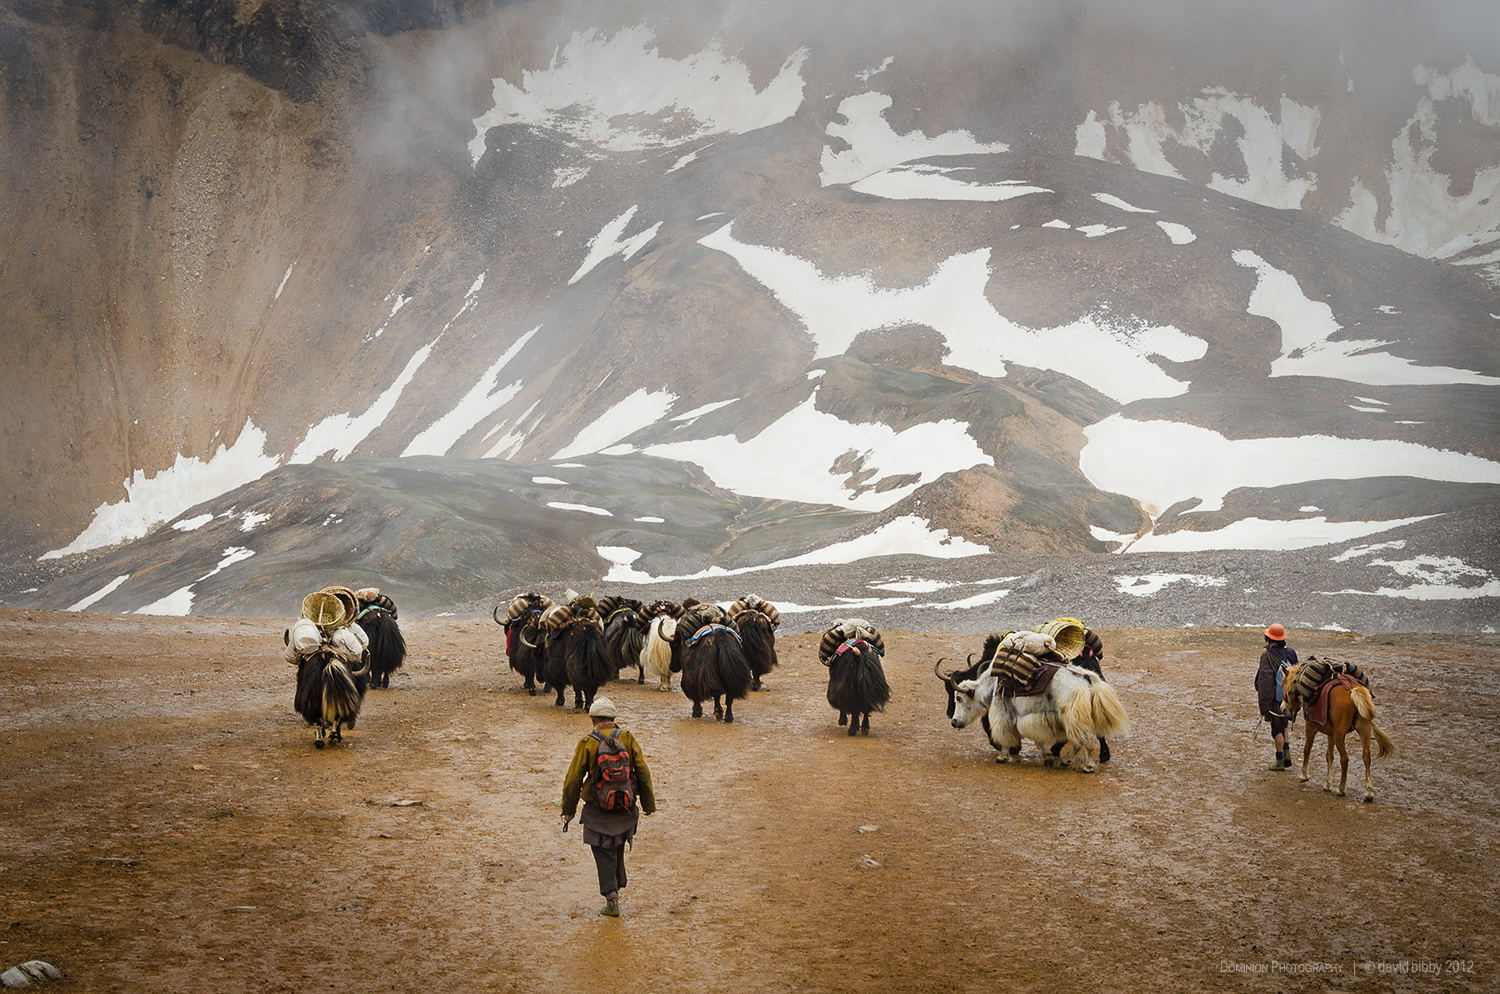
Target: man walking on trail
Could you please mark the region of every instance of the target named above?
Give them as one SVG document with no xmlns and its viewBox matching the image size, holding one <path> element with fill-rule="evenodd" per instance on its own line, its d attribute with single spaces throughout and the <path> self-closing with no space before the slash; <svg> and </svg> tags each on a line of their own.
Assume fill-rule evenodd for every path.
<svg viewBox="0 0 1500 994">
<path fill-rule="evenodd" d="M 602 896 L 607 900 L 600 913 L 612 917 L 620 916 L 619 893 L 627 884 L 624 853 L 636 833 L 640 811 L 650 815 L 656 810 L 650 775 L 645 756 L 631 732 L 616 726 L 617 708 L 608 698 L 599 697 L 588 710 L 594 729 L 578 742 L 564 785 L 562 803 L 563 832 L 567 831 L 582 795 L 584 841 L 592 847 Z"/>
<path fill-rule="evenodd" d="M 1287 634 L 1280 623 L 1269 626 L 1264 633 L 1266 646 L 1260 659 L 1255 681 L 1260 712 L 1270 723 L 1276 757 L 1270 771 L 1290 770 L 1292 764 L 1287 735 L 1288 720 L 1281 714 L 1282 678 L 1285 667 L 1294 666 L 1298 661 L 1297 653 L 1286 645 Z"/>
</svg>

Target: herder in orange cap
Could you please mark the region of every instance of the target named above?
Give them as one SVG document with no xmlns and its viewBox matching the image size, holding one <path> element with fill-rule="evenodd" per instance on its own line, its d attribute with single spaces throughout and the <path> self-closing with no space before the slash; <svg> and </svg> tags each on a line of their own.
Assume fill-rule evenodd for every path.
<svg viewBox="0 0 1500 994">
<path fill-rule="evenodd" d="M 1298 664 L 1297 653 L 1286 645 L 1287 634 L 1283 626 L 1278 623 L 1269 626 L 1264 632 L 1266 647 L 1260 659 L 1255 681 L 1260 712 L 1270 722 L 1276 758 L 1269 770 L 1281 771 L 1291 768 L 1292 764 L 1286 733 L 1288 722 L 1281 714 L 1282 676 L 1285 668 Z"/>
</svg>

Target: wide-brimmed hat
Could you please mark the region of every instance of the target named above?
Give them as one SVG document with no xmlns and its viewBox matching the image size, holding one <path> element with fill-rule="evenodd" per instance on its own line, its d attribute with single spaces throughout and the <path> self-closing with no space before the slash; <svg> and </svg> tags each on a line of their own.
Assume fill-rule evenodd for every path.
<svg viewBox="0 0 1500 994">
<path fill-rule="evenodd" d="M 616 706 L 610 699 L 603 697 L 598 697 L 589 708 L 588 714 L 594 718 L 615 718 L 618 714 Z"/>
<path fill-rule="evenodd" d="M 1264 635 L 1268 638 L 1274 641 L 1285 641 L 1287 637 L 1284 627 L 1281 624 L 1277 623 L 1271 625 L 1264 631 Z"/>
</svg>

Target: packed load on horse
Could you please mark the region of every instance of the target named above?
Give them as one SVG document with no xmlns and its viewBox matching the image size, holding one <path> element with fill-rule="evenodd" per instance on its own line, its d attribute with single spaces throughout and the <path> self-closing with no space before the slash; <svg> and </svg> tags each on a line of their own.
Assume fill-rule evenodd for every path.
<svg viewBox="0 0 1500 994">
<path fill-rule="evenodd" d="M 407 652 L 406 642 L 397 624 L 397 611 L 394 600 L 372 587 L 355 591 L 358 607 L 354 620 L 367 633 L 370 656 L 370 687 L 388 688 L 391 675 L 403 665 Z"/>
<path fill-rule="evenodd" d="M 676 621 L 672 638 L 680 662 L 682 692 L 693 702 L 692 717 L 703 717 L 703 701 L 713 700 L 715 719 L 733 722 L 733 701 L 747 697 L 753 681 L 753 674 L 742 647 L 741 636 L 730 624 L 728 614 L 715 604 L 699 602 L 691 598 L 684 601 L 684 613 Z"/>
<path fill-rule="evenodd" d="M 1366 774 L 1364 802 L 1374 802 L 1371 742 L 1376 746 L 1375 759 L 1396 756 L 1395 742 L 1374 723 L 1379 714 L 1364 671 L 1355 664 L 1310 656 L 1308 660 L 1289 667 L 1282 675 L 1282 713 L 1290 720 L 1303 708 L 1306 717 L 1304 752 L 1300 781 L 1309 780 L 1308 767 L 1316 735 L 1323 734 L 1327 737 L 1325 791 L 1332 791 L 1333 761 L 1335 748 L 1340 756 L 1341 776 L 1337 794 L 1345 797 L 1349 762 L 1345 741 L 1349 731 L 1356 731 L 1360 737 Z"/>
<path fill-rule="evenodd" d="M 727 616 L 741 639 L 743 651 L 752 671 L 752 691 L 761 689 L 762 677 L 768 674 L 778 663 L 775 645 L 775 631 L 779 626 L 779 612 L 773 605 L 756 595 L 746 595 L 733 602 L 727 610 Z"/>
<path fill-rule="evenodd" d="M 848 725 L 848 735 L 869 734 L 869 715 L 883 710 L 890 699 L 890 690 L 881 661 L 884 651 L 883 641 L 878 630 L 863 618 L 837 619 L 824 634 L 820 642 L 819 661 L 829 669 L 826 697 L 829 704 L 839 712 L 839 726 Z"/>
<path fill-rule="evenodd" d="M 355 619 L 359 609 L 358 595 L 347 587 L 329 587 L 308 595 L 302 603 L 301 617 L 284 633 L 284 659 L 298 668 L 294 707 L 307 723 L 316 727 L 315 747 L 324 748 L 326 734 L 333 743 L 342 741 L 342 727 L 354 727 L 366 689 L 370 669 L 369 638 Z"/>
</svg>

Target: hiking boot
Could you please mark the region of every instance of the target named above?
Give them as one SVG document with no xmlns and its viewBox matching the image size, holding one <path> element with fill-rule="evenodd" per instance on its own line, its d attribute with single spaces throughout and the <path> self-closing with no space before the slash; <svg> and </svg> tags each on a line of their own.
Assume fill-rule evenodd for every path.
<svg viewBox="0 0 1500 994">
<path fill-rule="evenodd" d="M 621 913 L 617 898 L 612 897 L 607 899 L 605 906 L 600 911 L 601 915 L 613 917 L 619 917 Z"/>
<path fill-rule="evenodd" d="M 1269 771 L 1283 771 L 1290 768 L 1290 763 L 1285 760 L 1282 756 L 1278 754 L 1275 763 L 1269 767 Z"/>
</svg>

